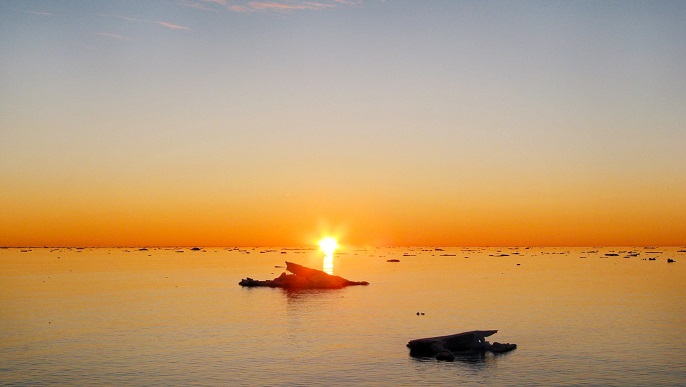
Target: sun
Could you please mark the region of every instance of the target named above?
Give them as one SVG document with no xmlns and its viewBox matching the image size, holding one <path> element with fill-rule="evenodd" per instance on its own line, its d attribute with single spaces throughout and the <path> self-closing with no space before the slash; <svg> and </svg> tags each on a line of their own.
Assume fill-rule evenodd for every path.
<svg viewBox="0 0 686 387">
<path fill-rule="evenodd" d="M 336 239 L 332 237 L 325 237 L 319 241 L 319 245 L 320 249 L 324 252 L 326 256 L 331 256 L 334 252 L 339 246 Z"/>
</svg>

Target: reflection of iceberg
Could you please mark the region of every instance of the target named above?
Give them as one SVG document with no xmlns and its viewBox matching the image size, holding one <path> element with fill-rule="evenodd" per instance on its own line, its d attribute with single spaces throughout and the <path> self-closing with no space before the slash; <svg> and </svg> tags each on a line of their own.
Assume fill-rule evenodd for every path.
<svg viewBox="0 0 686 387">
<path fill-rule="evenodd" d="M 272 280 L 255 280 L 251 278 L 242 279 L 238 285 L 249 287 L 254 287 L 258 286 L 265 287 L 277 287 L 291 289 L 335 289 L 353 285 L 368 285 L 369 283 L 365 281 L 351 281 L 339 276 L 334 276 L 322 271 L 305 267 L 291 262 L 286 262 L 287 268 L 292 274 L 283 273 L 278 277 Z"/>
<path fill-rule="evenodd" d="M 330 275 L 333 274 L 333 270 L 334 266 L 333 261 L 333 254 L 328 254 L 324 256 L 323 265 L 323 271 Z"/>
</svg>

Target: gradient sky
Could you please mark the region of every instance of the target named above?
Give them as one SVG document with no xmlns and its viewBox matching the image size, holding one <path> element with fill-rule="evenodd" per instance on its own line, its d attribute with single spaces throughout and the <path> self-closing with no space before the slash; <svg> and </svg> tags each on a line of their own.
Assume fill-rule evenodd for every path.
<svg viewBox="0 0 686 387">
<path fill-rule="evenodd" d="M 312 245 L 324 234 L 334 234 L 347 245 L 686 245 L 686 3 L 682 1 L 387 1 L 376 0 L 262 1 L 1 1 L 0 6 L 0 246 L 50 245 L 248 245 L 287 246 Z"/>
</svg>

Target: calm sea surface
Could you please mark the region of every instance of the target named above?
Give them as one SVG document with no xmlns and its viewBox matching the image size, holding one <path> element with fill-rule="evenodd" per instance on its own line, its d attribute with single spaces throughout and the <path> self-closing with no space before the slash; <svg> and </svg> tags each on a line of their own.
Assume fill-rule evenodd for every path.
<svg viewBox="0 0 686 387">
<path fill-rule="evenodd" d="M 0 385 L 50 384 L 161 385 L 501 385 L 686 385 L 686 248 L 453 248 L 351 249 L 335 254 L 334 273 L 352 280 L 367 280 L 371 284 L 338 290 L 288 292 L 281 289 L 239 287 L 240 278 L 270 279 L 279 275 L 286 260 L 322 269 L 322 254 L 314 250 L 204 248 L 202 252 L 185 249 L 0 249 Z M 407 341 L 417 338 L 488 329 L 500 330 L 488 340 L 519 344 L 515 352 L 478 359 L 460 359 L 453 363 L 408 357 Z"/>
</svg>

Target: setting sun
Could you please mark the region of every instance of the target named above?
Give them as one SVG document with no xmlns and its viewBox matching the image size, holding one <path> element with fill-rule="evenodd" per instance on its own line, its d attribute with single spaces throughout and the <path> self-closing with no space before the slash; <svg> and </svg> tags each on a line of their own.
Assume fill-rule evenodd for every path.
<svg viewBox="0 0 686 387">
<path fill-rule="evenodd" d="M 332 237 L 326 237 L 319 241 L 319 243 L 320 249 L 324 252 L 326 256 L 331 256 L 334 252 L 339 246 L 336 239 Z"/>
</svg>

